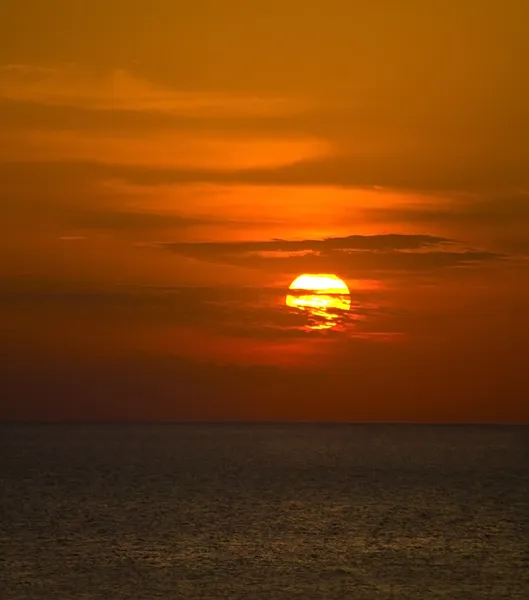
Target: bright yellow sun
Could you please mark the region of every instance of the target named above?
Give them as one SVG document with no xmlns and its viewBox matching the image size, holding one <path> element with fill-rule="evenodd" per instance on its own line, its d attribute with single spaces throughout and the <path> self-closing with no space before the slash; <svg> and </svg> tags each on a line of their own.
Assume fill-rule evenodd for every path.
<svg viewBox="0 0 529 600">
<path fill-rule="evenodd" d="M 287 296 L 286 301 L 287 306 L 308 312 L 310 323 L 308 327 L 312 329 L 328 329 L 337 325 L 339 321 L 341 313 L 350 309 L 351 303 L 349 289 L 343 280 L 333 274 L 303 274 L 296 278 L 289 287 L 290 292 Z"/>
</svg>

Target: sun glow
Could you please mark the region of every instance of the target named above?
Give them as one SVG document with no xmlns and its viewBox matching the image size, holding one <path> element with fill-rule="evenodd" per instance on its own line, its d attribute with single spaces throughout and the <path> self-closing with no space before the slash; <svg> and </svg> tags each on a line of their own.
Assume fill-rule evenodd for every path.
<svg viewBox="0 0 529 600">
<path fill-rule="evenodd" d="M 306 312 L 309 318 L 308 328 L 314 330 L 330 329 L 338 324 L 344 312 L 350 309 L 351 303 L 348 286 L 334 274 L 303 274 L 296 278 L 289 287 L 290 292 L 286 298 L 286 306 Z"/>
</svg>

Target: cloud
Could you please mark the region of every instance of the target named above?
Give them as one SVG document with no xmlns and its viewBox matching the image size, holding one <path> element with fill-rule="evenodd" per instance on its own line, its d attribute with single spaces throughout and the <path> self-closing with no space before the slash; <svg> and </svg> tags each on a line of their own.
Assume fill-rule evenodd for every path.
<svg viewBox="0 0 529 600">
<path fill-rule="evenodd" d="M 284 252 L 315 251 L 356 250 L 373 250 L 377 251 L 398 250 L 414 250 L 447 244 L 454 244 L 454 240 L 427 235 L 414 235 L 384 234 L 371 236 L 359 235 L 352 235 L 344 237 L 327 238 L 319 240 L 289 240 L 277 239 L 266 241 L 224 242 L 182 243 L 165 244 L 165 247 L 177 252 L 190 250 L 191 253 L 222 254 L 244 253 L 265 251 Z"/>
<path fill-rule="evenodd" d="M 392 150 L 352 153 L 345 147 L 333 155 L 311 158 L 271 169 L 250 169 L 231 175 L 232 182 L 265 185 L 303 185 L 322 186 L 333 185 L 353 188 L 378 186 L 391 189 L 433 191 L 487 190 L 492 187 L 499 188 L 529 185 L 529 163 L 524 153 L 517 154 L 507 153 L 499 157 L 490 157 L 477 146 L 465 154 L 462 150 L 455 151 L 451 148 L 430 148 L 423 150 L 416 148 L 397 147 Z"/>
<path fill-rule="evenodd" d="M 75 131 L 42 131 L 36 130 L 2 134 L 2 139 L 9 151 L 4 150 L 4 157 L 0 152 L 0 159 L 12 161 L 50 161 L 63 162 L 96 161 L 103 164 L 139 168 L 170 169 L 190 171 L 216 169 L 222 172 L 259 168 L 269 168 L 328 153 L 330 149 L 329 144 L 315 138 L 275 139 L 254 137 L 250 131 L 246 138 L 233 139 L 225 135 L 219 137 L 211 133 L 201 135 L 174 131 L 156 132 L 146 137 L 144 132 L 129 132 L 125 135 L 118 135 L 108 132 L 104 135 L 99 132 Z"/>
<path fill-rule="evenodd" d="M 1 141 L 0 160 L 29 162 L 36 161 L 79 162 L 83 161 L 142 168 L 215 171 L 270 168 L 326 154 L 331 151 L 331 142 L 313 134 L 298 132 L 295 136 L 284 132 L 271 135 L 268 128 L 258 124 L 263 119 L 279 119 L 283 124 L 288 116 L 306 110 L 299 101 L 263 94 L 259 95 L 230 92 L 194 91 L 163 88 L 137 78 L 125 71 L 89 72 L 73 65 L 45 68 L 22 65 L 4 65 L 0 70 L 0 109 Z"/>
<path fill-rule="evenodd" d="M 397 207 L 371 208 L 366 208 L 362 211 L 368 219 L 380 222 L 403 221 L 410 223 L 446 223 L 451 225 L 486 224 L 494 223 L 503 225 L 524 221 L 529 223 L 529 191 L 520 190 L 516 193 L 502 193 L 477 195 L 465 194 L 457 194 L 449 198 L 433 198 L 430 202 L 411 205 L 402 204 Z"/>
<path fill-rule="evenodd" d="M 68 64 L 47 68 L 13 64 L 0 67 L 0 122 L 5 147 L 10 147 L 9 159 L 103 162 L 129 181 L 149 185 L 183 182 L 271 186 L 340 186 L 349 188 L 379 186 L 392 189 L 433 191 L 490 190 L 529 186 L 529 168 L 526 135 L 528 124 L 521 110 L 501 111 L 498 106 L 482 114 L 473 107 L 437 103 L 427 110 L 417 98 L 400 99 L 395 106 L 387 104 L 387 97 L 373 99 L 346 97 L 340 101 L 307 95 L 292 96 L 240 91 L 193 91 L 156 85 L 123 69 L 92 71 Z"/>
<path fill-rule="evenodd" d="M 313 119 L 314 111 L 307 111 L 300 114 L 235 114 L 231 115 L 215 114 L 204 114 L 198 115 L 146 110 L 98 108 L 44 104 L 27 100 L 13 100 L 0 96 L 0 124 L 2 131 L 45 130 L 64 131 L 87 131 L 111 134 L 125 133 L 131 131 L 155 134 L 171 131 L 186 133 L 192 132 L 197 135 L 211 134 L 222 136 L 229 132 L 231 139 L 247 138 L 249 130 L 261 139 L 283 137 L 295 138 L 326 133 L 328 128 L 322 129 L 321 123 Z M 328 115 L 331 130 L 339 129 L 332 124 L 334 116 Z M 321 110 L 316 113 L 321 116 Z"/>
<path fill-rule="evenodd" d="M 492 312 L 483 311 L 482 298 L 467 312 L 461 313 L 455 306 L 443 311 L 427 309 L 415 312 L 371 308 L 359 326 L 369 328 L 365 338 L 351 330 L 352 335 L 296 340 L 285 327 L 284 333 L 264 329 L 270 324 L 254 306 L 264 299 L 262 289 L 155 288 L 98 292 L 28 292 L 11 297 L 11 305 L 30 327 L 20 331 L 7 326 L 0 353 L 1 363 L 9 366 L 0 385 L 3 400 L 0 409 L 4 418 L 119 418 L 235 418 L 259 414 L 269 418 L 284 414 L 273 410 L 297 406 L 297 418 L 308 418 L 311 405 L 321 417 L 330 417 L 329 406 L 342 403 L 341 419 L 349 406 L 352 419 L 416 420 L 420 414 L 430 420 L 433 405 L 446 417 L 447 402 L 472 420 L 487 401 L 493 415 L 498 414 L 498 395 L 503 394 L 513 414 L 520 414 L 528 389 L 524 365 L 528 326 L 527 313 L 521 303 L 514 319 L 510 303 L 492 302 Z M 233 335 L 247 338 L 233 346 L 229 335 L 203 339 L 197 326 L 187 332 L 178 326 L 202 312 L 200 320 L 205 328 L 226 327 Z M 232 315 L 229 322 L 216 309 L 219 302 Z M 241 328 L 238 322 L 245 319 L 263 328 Z M 395 343 L 399 325 L 405 337 Z M 2 303 L 0 314 L 13 319 Z M 240 310 L 246 304 L 253 313 Z"/>
<path fill-rule="evenodd" d="M 116 231 L 141 231 L 186 228 L 212 224 L 219 224 L 228 225 L 229 223 L 211 218 L 190 216 L 185 216 L 178 214 L 170 213 L 139 211 L 114 211 L 110 210 L 90 211 L 79 210 L 65 216 L 65 222 L 72 227 L 83 229 L 109 230 Z"/>
<path fill-rule="evenodd" d="M 302 186 L 323 187 L 333 186 L 353 189 L 379 187 L 389 190 L 460 193 L 466 191 L 488 195 L 493 190 L 509 190 L 529 187 L 529 164 L 523 155 L 506 156 L 493 160 L 485 156 L 471 156 L 455 160 L 449 151 L 446 156 L 424 155 L 403 152 L 394 157 L 388 157 L 384 153 L 359 156 L 344 155 L 332 150 L 332 144 L 318 143 L 315 138 L 268 145 L 255 139 L 238 144 L 227 142 L 224 147 L 229 154 L 220 159 L 222 145 L 206 148 L 210 154 L 194 161 L 194 167 L 187 158 L 187 166 L 171 165 L 166 140 L 157 150 L 160 160 L 153 164 L 152 160 L 142 158 L 141 152 L 135 152 L 135 145 L 127 155 L 125 142 L 120 146 L 124 154 L 117 152 L 111 156 L 107 151 L 103 153 L 104 160 L 97 160 L 95 146 L 90 149 L 80 147 L 72 151 L 73 160 L 62 155 L 55 161 L 43 150 L 54 145 L 43 146 L 37 155 L 30 147 L 27 160 L 21 160 L 26 148 L 23 136 L 17 143 L 21 144 L 17 161 L 9 160 L 16 167 L 36 164 L 41 170 L 63 168 L 72 172 L 90 172 L 144 186 L 193 183 L 238 186 L 254 185 L 268 187 L 281 186 L 298 187 Z M 279 155 L 274 157 L 267 152 L 275 147 Z M 244 152 L 256 151 L 255 156 L 245 157 Z M 257 167 L 246 167 L 253 162 Z"/>
<path fill-rule="evenodd" d="M 478 194 L 454 194 L 424 198 L 422 202 L 403 202 L 397 206 L 377 207 L 364 207 L 361 211 L 362 217 L 371 223 L 407 223 L 414 226 L 435 227 L 436 229 L 465 231 L 474 238 L 485 239 L 499 249 L 519 256 L 529 253 L 529 192 L 525 189 L 502 192 L 493 192 Z"/>
<path fill-rule="evenodd" d="M 371 236 L 355 235 L 317 240 L 278 240 L 247 242 L 161 243 L 156 246 L 183 256 L 209 262 L 241 266 L 256 269 L 268 269 L 284 273 L 298 274 L 302 272 L 332 272 L 347 277 L 354 277 L 363 272 L 402 271 L 406 272 L 425 271 L 443 268 L 469 266 L 505 258 L 501 255 L 468 248 L 456 241 L 447 238 L 425 235 L 384 234 Z"/>
<path fill-rule="evenodd" d="M 111 170 L 105 166 L 92 163 L 44 163 L 0 162 L 0 185 L 6 201 L 3 207 L 4 223 L 51 225 L 61 228 L 73 228 L 77 233 L 64 233 L 68 237 L 78 237 L 78 232 L 85 230 L 99 230 L 136 233 L 217 225 L 226 227 L 239 226 L 249 227 L 253 224 L 246 221 L 213 216 L 204 209 L 197 214 L 153 207 L 153 196 L 150 190 L 144 187 L 128 186 L 121 181 L 110 177 Z M 171 190 L 171 202 L 178 206 L 193 199 L 201 190 L 183 188 Z"/>
<path fill-rule="evenodd" d="M 0 307 L 6 311 L 26 309 L 45 315 L 47 320 L 76 318 L 98 327 L 107 322 L 113 327 L 129 327 L 132 322 L 139 329 L 174 331 L 175 327 L 194 327 L 201 331 L 244 339 L 279 340 L 312 337 L 357 337 L 367 340 L 382 334 L 397 333 L 393 314 L 384 305 L 385 290 L 376 289 L 354 289 L 351 308 L 347 313 L 340 311 L 339 326 L 333 330 L 311 331 L 306 327 L 309 322 L 317 322 L 319 317 L 286 307 L 287 287 L 208 286 L 117 286 L 113 289 L 99 289 L 64 287 L 44 281 L 34 282 L 30 287 L 24 281 L 0 281 Z"/>
<path fill-rule="evenodd" d="M 124 69 L 114 69 L 104 72 L 87 70 L 73 64 L 65 64 L 49 67 L 20 64 L 0 65 L 0 97 L 9 101 L 29 102 L 51 106 L 72 107 L 108 111 L 130 111 L 164 113 L 198 118 L 206 116 L 256 116 L 274 114 L 287 114 L 293 111 L 293 103 L 285 97 L 238 93 L 225 93 L 182 91 L 161 87 L 132 75 Z"/>
</svg>

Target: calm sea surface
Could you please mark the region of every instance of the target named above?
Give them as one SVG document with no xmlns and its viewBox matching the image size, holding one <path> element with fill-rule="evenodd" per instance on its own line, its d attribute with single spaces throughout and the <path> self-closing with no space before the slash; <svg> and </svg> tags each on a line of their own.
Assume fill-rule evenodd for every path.
<svg viewBox="0 0 529 600">
<path fill-rule="evenodd" d="M 4 425 L 0 427 L 0 596 L 1 600 L 184 599 L 404 599 L 524 599 L 529 588 L 529 492 L 528 427 L 350 425 Z"/>
</svg>

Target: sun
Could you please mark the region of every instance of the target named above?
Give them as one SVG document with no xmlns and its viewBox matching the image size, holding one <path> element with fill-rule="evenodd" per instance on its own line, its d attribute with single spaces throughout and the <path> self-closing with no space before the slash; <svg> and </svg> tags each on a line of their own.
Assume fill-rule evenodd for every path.
<svg viewBox="0 0 529 600">
<path fill-rule="evenodd" d="M 349 294 L 349 290 L 345 282 L 335 275 L 333 274 L 303 274 L 298 277 L 290 284 L 289 289 L 292 290 L 299 290 L 316 291 L 329 294 Z"/>
<path fill-rule="evenodd" d="M 286 306 L 307 312 L 309 319 L 308 328 L 315 330 L 328 329 L 336 326 L 344 312 L 350 310 L 351 302 L 349 289 L 343 280 L 333 274 L 303 274 L 296 278 L 289 286 L 290 293 L 286 296 Z"/>
</svg>

